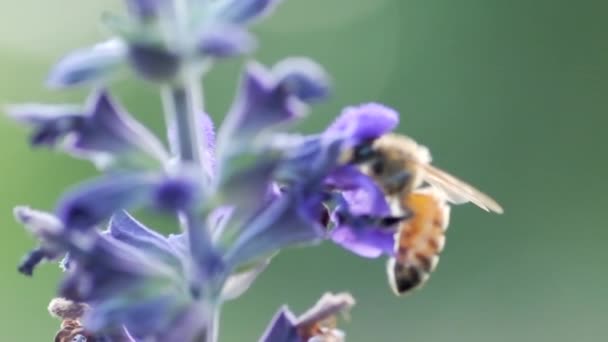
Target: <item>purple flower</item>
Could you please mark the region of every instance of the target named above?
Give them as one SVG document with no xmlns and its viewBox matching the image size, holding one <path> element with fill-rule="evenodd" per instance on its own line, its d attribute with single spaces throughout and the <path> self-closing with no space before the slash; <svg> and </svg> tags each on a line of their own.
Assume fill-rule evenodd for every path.
<svg viewBox="0 0 608 342">
<path fill-rule="evenodd" d="M 93 228 L 104 220 L 108 218 L 116 211 L 121 209 L 139 205 L 144 202 L 149 198 L 155 183 L 154 177 L 147 177 L 136 174 L 125 174 L 123 175 L 116 175 L 87 182 L 68 192 L 60 199 L 57 210 L 57 214 L 65 226 L 71 229 L 77 229 L 81 230 Z"/>
<path fill-rule="evenodd" d="M 327 234 L 332 241 L 356 254 L 366 257 L 377 257 L 383 254 L 393 255 L 395 225 L 400 218 L 391 216 L 384 194 L 371 178 L 361 173 L 356 167 L 345 164 L 353 155 L 353 151 L 358 145 L 374 139 L 394 129 L 398 122 L 398 116 L 396 112 L 384 106 L 373 104 L 347 108 L 322 134 L 316 136 L 283 140 L 277 144 L 283 146 L 288 151 L 276 173 L 281 182 L 291 185 L 308 181 L 305 187 L 321 193 L 329 190 L 341 192 L 330 196 L 337 206 L 331 215 L 334 228 Z"/>
<path fill-rule="evenodd" d="M 363 175 L 353 167 L 347 165 L 351 161 L 356 146 L 379 137 L 395 128 L 398 123 L 398 116 L 396 112 L 384 106 L 373 104 L 369 104 L 356 107 L 349 107 L 322 133 L 316 136 L 297 138 L 282 139 L 275 144 L 282 145 L 287 152 L 278 175 L 281 180 L 289 183 L 299 179 L 308 179 L 322 177 L 329 187 L 339 190 L 354 190 L 363 186 L 375 193 L 375 199 L 381 198 L 379 190 L 370 189 L 374 186 L 370 181 L 368 177 Z"/>
<path fill-rule="evenodd" d="M 16 207 L 14 210 L 14 215 L 17 221 L 22 224 L 25 228 L 40 241 L 39 246 L 28 253 L 21 262 L 18 268 L 19 272 L 31 276 L 36 266 L 41 262 L 45 260 L 55 260 L 61 257 L 65 253 L 65 249 L 58 237 L 63 235 L 65 230 L 61 221 L 52 214 L 41 212 L 25 207 Z"/>
<path fill-rule="evenodd" d="M 226 58 L 233 57 L 245 54 L 255 49 L 256 43 L 256 39 L 247 31 L 240 27 L 232 25 L 217 25 L 212 28 L 206 28 L 200 35 L 198 43 L 197 50 L 201 55 L 217 58 Z"/>
<path fill-rule="evenodd" d="M 172 80 L 177 74 L 181 65 L 180 58 L 176 52 L 166 48 L 162 44 L 158 43 L 142 42 L 134 41 L 129 44 L 128 53 L 128 61 L 130 65 L 137 74 L 146 80 L 162 82 Z"/>
<path fill-rule="evenodd" d="M 167 153 L 161 143 L 143 126 L 122 109 L 109 95 L 106 91 L 102 90 L 93 93 L 89 99 L 87 108 L 81 109 L 75 106 L 34 104 L 16 105 L 9 108 L 9 114 L 17 120 L 25 123 L 33 128 L 33 133 L 31 139 L 32 144 L 36 146 L 41 145 L 55 146 L 62 142 L 62 148 L 73 155 L 90 159 L 102 166 L 116 160 L 119 155 L 133 152 L 148 156 L 158 162 L 165 162 L 168 158 Z"/>
<path fill-rule="evenodd" d="M 177 269 L 181 269 L 181 272 L 185 271 L 187 264 L 186 265 L 185 253 L 181 250 L 177 240 L 168 238 L 148 228 L 136 220 L 125 211 L 120 211 L 112 216 L 107 233 L 112 238 L 129 245 L 143 252 L 153 254 L 162 259 L 166 263 L 172 265 Z"/>
<path fill-rule="evenodd" d="M 330 232 L 330 237 L 333 242 L 354 253 L 364 257 L 373 258 L 383 255 L 392 255 L 394 247 L 395 224 L 400 220 L 392 216 L 385 198 L 384 194 L 372 179 L 363 174 L 351 165 L 335 171 L 327 181 L 334 188 L 343 190 L 340 196 L 338 205 L 331 217 L 334 227 Z"/>
<path fill-rule="evenodd" d="M 272 201 L 242 228 L 241 233 L 230 248 L 226 252 L 226 263 L 232 267 L 236 268 L 251 261 L 267 257 L 280 250 L 290 245 L 307 244 L 319 242 L 322 236 L 322 227 L 316 222 L 320 212 L 321 200 L 307 199 L 298 198 L 299 194 L 295 191 L 287 193 Z"/>
<path fill-rule="evenodd" d="M 269 13 L 281 0 L 221 0 L 201 4 L 200 11 L 206 14 L 206 19 L 191 36 L 196 38 L 194 45 L 196 54 L 202 57 L 221 58 L 227 58 L 245 54 L 255 49 L 257 44 L 255 38 L 247 31 L 247 27 L 251 22 L 264 16 Z"/>
<path fill-rule="evenodd" d="M 106 14 L 104 22 L 116 36 L 109 41 L 75 51 L 62 58 L 52 70 L 47 81 L 48 85 L 54 88 L 59 88 L 102 83 L 112 78 L 119 70 L 128 65 L 142 78 L 155 82 L 174 81 L 179 75 L 181 68 L 194 62 L 201 63 L 211 58 L 215 59 L 232 57 L 248 53 L 256 47 L 256 40 L 247 30 L 247 26 L 253 21 L 269 13 L 280 0 L 252 0 L 188 1 L 189 10 L 179 9 L 173 1 L 165 0 L 126 0 L 126 5 L 131 16 L 127 18 Z M 185 26 L 178 22 L 183 20 L 189 24 Z"/>
<path fill-rule="evenodd" d="M 91 307 L 84 319 L 85 326 L 89 331 L 106 333 L 120 330 L 124 325 L 132 336 L 147 338 L 156 336 L 172 329 L 172 324 L 179 314 L 189 310 L 194 301 L 188 289 L 186 276 L 181 265 L 177 263 L 180 259 L 178 254 L 165 251 L 137 248 L 142 245 L 133 245 L 115 238 L 111 235 L 97 235 L 89 248 L 83 249 L 69 244 L 70 265 L 60 290 L 61 295 L 72 300 L 88 303 Z M 163 240 L 153 238 L 148 234 L 149 244 Z M 118 223 L 114 223 L 114 231 L 122 229 L 117 227 Z M 141 234 L 139 242 L 145 237 Z M 204 325 L 202 320 L 199 325 Z"/>
<path fill-rule="evenodd" d="M 233 245 L 234 251 L 229 250 L 227 254 L 231 264 L 238 264 L 244 260 L 269 254 L 288 241 L 317 241 L 322 231 L 323 203 L 327 198 L 327 190 L 340 190 L 342 194 L 330 196 L 336 199 L 337 206 L 332 215 L 335 227 L 329 232 L 329 237 L 337 244 L 359 255 L 366 257 L 377 257 L 383 254 L 392 255 L 394 243 L 395 225 L 401 218 L 392 217 L 383 193 L 371 179 L 352 166 L 343 164 L 343 156 L 351 152 L 355 146 L 384 134 L 396 126 L 398 119 L 396 112 L 379 105 L 365 105 L 355 108 L 349 108 L 322 135 L 302 138 L 285 136 L 271 142 L 272 147 L 280 151 L 280 161 L 273 169 L 273 176 L 286 186 L 284 191 L 252 220 L 243 227 L 242 233 Z M 241 178 L 254 178 L 259 180 L 260 188 L 252 193 L 262 194 L 268 183 L 268 177 L 248 177 Z M 252 111 L 250 120 L 257 120 L 260 115 Z M 281 225 L 291 228 L 278 230 Z M 291 217 L 292 221 L 285 221 L 284 217 Z M 249 127 L 245 118 L 242 125 Z M 239 185 L 234 188 L 246 188 Z M 311 230 L 315 225 L 317 230 Z"/>
<path fill-rule="evenodd" d="M 394 236 L 396 232 L 394 229 L 388 229 L 384 227 L 370 225 L 363 223 L 361 227 L 356 226 L 352 224 L 339 224 L 331 231 L 330 235 L 333 242 L 350 251 L 360 256 L 368 258 L 375 258 L 384 255 L 393 255 L 394 247 L 395 243 Z"/>
<path fill-rule="evenodd" d="M 326 325 L 326 322 L 330 321 L 340 314 L 343 314 L 349 311 L 355 303 L 354 297 L 347 293 L 341 293 L 337 294 L 325 293 L 316 304 L 301 316 L 297 317 L 286 307 L 282 307 L 275 315 L 259 342 L 274 342 L 335 341 L 337 342 L 344 341 L 344 333 L 332 326 Z"/>
<path fill-rule="evenodd" d="M 91 47 L 83 48 L 75 51 L 62 58 L 52 69 L 47 78 L 47 85 L 52 88 L 61 88 L 89 84 L 99 84 L 107 80 L 113 76 L 124 63 L 128 50 L 126 44 L 122 41 L 118 39 L 112 39 L 98 44 Z"/>
<path fill-rule="evenodd" d="M 118 173 L 91 181 L 85 183 L 67 192 L 59 202 L 57 209 L 57 214 L 65 226 L 71 229 L 91 229 L 121 209 L 136 208 L 146 206 L 160 209 L 171 212 L 190 209 L 198 202 L 201 191 L 200 185 L 193 179 L 186 175 L 177 176 L 169 176 L 156 173 Z"/>
<path fill-rule="evenodd" d="M 348 137 L 351 147 L 366 141 L 372 140 L 395 129 L 399 121 L 399 116 L 397 112 L 392 109 L 380 104 L 370 103 L 354 107 L 347 107 L 342 112 L 326 130 L 324 134 Z"/>
<path fill-rule="evenodd" d="M 203 329 L 206 323 L 197 308 L 196 299 L 191 292 L 189 286 L 190 273 L 188 260 L 174 244 L 174 240 L 168 239 L 142 225 L 123 211 L 113 217 L 108 231 L 101 235 L 94 231 L 79 233 L 64 228 L 52 215 L 25 208 L 16 208 L 16 217 L 41 240 L 40 249 L 54 256 L 69 253 L 69 266 L 60 289 L 60 295 L 75 302 L 86 303 L 90 308 L 83 317 L 86 330 L 96 334 L 114 334 L 126 327 L 130 334 L 139 338 L 155 338 L 172 334 L 186 334 Z M 192 320 L 184 331 L 176 331 L 183 317 L 199 312 Z"/>
<path fill-rule="evenodd" d="M 362 173 L 353 166 L 341 166 L 332 171 L 326 181 L 331 188 L 341 190 L 337 207 L 332 214 L 332 219 L 334 227 L 329 234 L 332 241 L 355 254 L 365 257 L 374 258 L 384 254 L 393 255 L 394 244 L 395 224 L 401 219 L 392 217 L 384 195 L 372 179 Z M 342 141 L 343 156 L 347 155 L 351 158 L 355 157 L 352 152 L 356 146 L 379 137 L 395 128 L 398 123 L 398 114 L 390 108 L 376 104 L 367 104 L 356 107 L 346 108 L 342 113 L 326 130 L 323 135 Z"/>
<path fill-rule="evenodd" d="M 320 66 L 309 60 L 301 58 L 291 58 L 278 63 L 271 71 L 256 63 L 250 63 L 245 72 L 242 79 L 239 92 L 219 132 L 219 137 L 225 145 L 230 142 L 230 147 L 222 146 L 226 149 L 234 148 L 237 143 L 244 145 L 247 141 L 270 129 L 277 129 L 278 125 L 287 123 L 303 115 L 305 110 L 305 104 L 321 100 L 327 96 L 329 91 L 329 82 L 328 77 Z"/>
</svg>

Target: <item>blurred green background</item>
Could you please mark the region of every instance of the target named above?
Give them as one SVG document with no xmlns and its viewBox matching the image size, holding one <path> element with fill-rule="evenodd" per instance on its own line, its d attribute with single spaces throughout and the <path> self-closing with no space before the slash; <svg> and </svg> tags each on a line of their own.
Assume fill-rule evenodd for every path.
<svg viewBox="0 0 608 342">
<path fill-rule="evenodd" d="M 314 108 L 306 130 L 321 130 L 344 106 L 369 101 L 385 102 L 402 112 L 401 130 L 431 147 L 436 164 L 474 183 L 501 201 L 507 214 L 495 217 L 468 205 L 454 209 L 446 248 L 438 269 L 425 289 L 401 300 L 393 296 L 385 282 L 384 261 L 359 259 L 330 244 L 317 248 L 284 251 L 244 297 L 227 305 L 222 320 L 222 341 L 252 341 L 258 338 L 269 319 L 283 302 L 300 313 L 325 291 L 349 290 L 359 299 L 350 322 L 342 325 L 351 342 L 378 341 L 484 342 L 489 341 L 608 341 L 608 275 L 606 271 L 608 231 L 605 219 L 606 196 L 608 100 L 608 5 L 607 1 L 514 0 L 288 0 L 269 21 L 255 27 L 263 46 L 254 57 L 268 64 L 290 55 L 309 55 L 329 69 L 335 81 L 335 96 L 326 104 Z M 20 258 L 35 242 L 12 220 L 11 209 L 17 203 L 50 210 L 65 187 L 94 174 L 92 166 L 49 151 L 31 151 L 26 144 L 26 131 L 4 117 L 0 119 L 0 208 L 3 230 L 0 252 L 0 322 L 3 341 L 50 341 L 60 323 L 47 316 L 46 307 L 60 275 L 56 265 L 43 265 L 32 280 L 18 274 L 15 269 Z M 101 10 L 121 8 L 121 1 L 41 0 L 1 1 L 0 7 L 0 102 L 49 101 L 82 101 L 87 91 L 51 92 L 42 87 L 47 68 L 65 52 L 106 37 L 97 22 Z M 135 81 L 124 81 L 113 87 L 127 107 L 156 131 L 162 132 L 162 117 L 155 89 Z M 219 120 L 231 102 L 242 61 L 231 61 L 217 67 L 205 81 L 209 111 Z"/>
</svg>

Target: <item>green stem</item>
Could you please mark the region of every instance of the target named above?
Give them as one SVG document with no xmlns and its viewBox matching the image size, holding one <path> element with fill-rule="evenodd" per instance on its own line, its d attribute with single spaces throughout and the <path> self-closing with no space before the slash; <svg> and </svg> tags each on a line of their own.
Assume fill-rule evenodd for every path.
<svg viewBox="0 0 608 342">
<path fill-rule="evenodd" d="M 206 338 L 206 342 L 213 342 L 218 341 L 219 331 L 220 311 L 221 305 L 217 304 L 212 309 L 207 319 L 208 325 L 207 323 Z"/>
<path fill-rule="evenodd" d="M 202 107 L 202 93 L 197 81 L 198 77 L 188 77 L 189 80 L 185 80 L 176 84 L 163 86 L 161 90 L 170 145 L 172 153 L 178 158 L 181 164 L 195 166 L 207 187 L 209 183 L 208 172 L 204 169 L 206 162 L 204 134 L 202 137 L 203 126 L 200 120 L 203 114 Z M 214 302 L 215 291 L 213 286 L 203 287 L 202 284 L 211 285 L 208 280 L 214 278 L 217 270 L 212 268 L 208 271 L 213 274 L 203 274 L 206 269 L 205 263 L 215 265 L 220 263 L 217 252 L 213 244 L 208 228 L 200 215 L 184 211 L 179 213 L 179 221 L 183 231 L 188 234 L 189 247 L 193 262 L 192 269 L 191 290 L 196 297 L 201 296 L 203 305 L 209 304 L 206 300 L 210 299 Z M 204 342 L 217 342 L 217 330 L 216 326 L 219 318 L 215 317 L 220 308 L 212 308 L 207 324 Z"/>
<path fill-rule="evenodd" d="M 197 67 L 187 56 L 189 34 L 188 30 L 189 0 L 174 0 L 174 16 L 175 20 L 177 51 L 183 51 L 181 70 L 176 80 L 172 84 L 164 85 L 161 91 L 171 151 L 179 160 L 180 164 L 187 166 L 194 166 L 205 188 L 209 187 L 211 182 L 211 166 L 207 149 L 208 144 L 203 125 L 204 108 L 203 93 L 201 87 L 202 69 Z M 219 305 L 213 280 L 217 269 L 213 268 L 220 263 L 217 250 L 213 245 L 209 230 L 201 216 L 189 211 L 183 211 L 178 214 L 179 221 L 183 231 L 188 234 L 189 246 L 191 257 L 193 275 L 190 280 L 192 293 L 202 305 L 210 305 L 205 330 L 200 338 L 205 342 L 214 342 L 218 340 Z"/>
<path fill-rule="evenodd" d="M 165 85 L 162 89 L 162 96 L 169 139 L 171 147 L 171 152 L 175 155 L 179 156 L 180 160 L 185 163 L 191 163 L 202 170 L 209 167 L 205 150 L 207 145 L 206 138 L 203 132 L 203 118 L 204 112 L 202 108 L 202 93 L 197 80 L 195 81 L 182 82 L 176 85 Z"/>
<path fill-rule="evenodd" d="M 203 166 L 201 160 L 205 154 L 202 150 L 201 145 L 200 138 L 202 127 L 198 120 L 201 116 L 198 105 L 192 104 L 196 101 L 193 97 L 200 93 L 198 87 L 193 90 L 183 84 L 168 86 L 163 87 L 162 93 L 170 145 L 173 153 L 178 156 L 181 163 L 194 165 L 199 171 L 200 176 L 204 179 L 206 173 L 202 169 Z M 202 250 L 213 253 L 213 246 L 209 232 L 202 219 L 196 215 L 189 213 L 180 213 L 180 224 L 182 225 L 183 231 L 188 232 L 191 250 Z"/>
</svg>

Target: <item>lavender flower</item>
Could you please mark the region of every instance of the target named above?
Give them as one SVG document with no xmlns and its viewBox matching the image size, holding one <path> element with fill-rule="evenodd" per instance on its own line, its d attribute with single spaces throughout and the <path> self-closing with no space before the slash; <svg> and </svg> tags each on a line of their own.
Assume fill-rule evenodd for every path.
<svg viewBox="0 0 608 342">
<path fill-rule="evenodd" d="M 164 0 L 126 0 L 129 17 L 108 14 L 104 18 L 104 23 L 115 36 L 105 42 L 76 51 L 66 56 L 52 69 L 47 82 L 50 87 L 61 88 L 82 85 L 103 83 L 114 78 L 117 73 L 129 66 L 140 76 L 151 81 L 163 82 L 174 80 L 181 73 L 203 68 L 212 60 L 237 56 L 248 53 L 256 47 L 255 38 L 247 31 L 247 27 L 253 22 L 269 13 L 281 1 L 275 0 L 222 0 L 218 1 Z"/>
<path fill-rule="evenodd" d="M 52 147 L 61 144 L 62 149 L 75 156 L 89 159 L 102 168 L 117 161 L 149 160 L 149 162 L 164 163 L 169 159 L 168 154 L 157 138 L 119 106 L 110 96 L 107 91 L 99 90 L 92 93 L 85 109 L 75 105 L 27 104 L 9 107 L 9 114 L 15 119 L 33 127 L 33 132 L 31 138 L 32 145 L 37 146 L 45 145 Z"/>
<path fill-rule="evenodd" d="M 116 37 L 104 43 L 69 54 L 52 69 L 48 82 L 51 87 L 94 85 L 86 108 L 72 105 L 27 104 L 10 107 L 10 115 L 32 129 L 32 145 L 59 148 L 75 157 L 89 159 L 99 166 L 104 175 L 70 188 L 58 200 L 55 210 L 47 212 L 17 206 L 15 218 L 40 241 L 19 266 L 20 272 L 30 276 L 40 262 L 62 260 L 65 273 L 57 293 L 63 299 L 53 301 L 51 312 L 64 320 L 56 339 L 78 341 L 217 341 L 217 316 L 223 303 L 241 296 L 282 249 L 293 246 L 311 246 L 328 239 L 362 257 L 392 255 L 394 224 L 402 218 L 392 218 L 384 195 L 375 183 L 354 166 L 361 147 L 397 127 L 398 113 L 377 103 L 347 108 L 325 131 L 307 137 L 286 132 L 306 114 L 309 106 L 326 98 L 330 91 L 329 77 L 321 66 L 306 58 L 288 58 L 269 68 L 257 62 L 247 63 L 232 106 L 216 135 L 214 124 L 204 110 L 200 79 L 215 60 L 249 53 L 256 43 L 247 26 L 274 10 L 278 0 L 129 0 L 127 17 L 107 16 L 104 21 Z M 103 90 L 116 72 L 130 67 L 136 74 L 159 85 L 166 119 L 168 148 Z M 355 303 L 350 295 L 327 295 L 313 309 L 296 319 L 285 307 L 279 312 L 261 341 L 344 341 L 344 334 L 328 322 Z M 166 237 L 144 225 L 128 212 L 139 209 L 156 210 L 176 217 L 181 230 Z"/>
</svg>

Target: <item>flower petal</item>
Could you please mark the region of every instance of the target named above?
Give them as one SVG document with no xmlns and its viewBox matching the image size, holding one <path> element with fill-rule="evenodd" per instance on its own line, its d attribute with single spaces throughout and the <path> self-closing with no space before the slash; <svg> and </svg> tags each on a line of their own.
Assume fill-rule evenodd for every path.
<svg viewBox="0 0 608 342">
<path fill-rule="evenodd" d="M 251 211 L 256 209 L 262 204 L 260 200 L 265 198 L 271 184 L 272 176 L 277 167 L 278 160 L 270 156 L 261 156 L 253 160 L 249 160 L 248 164 L 253 164 L 237 169 L 239 165 L 234 165 L 235 170 L 222 172 L 222 182 L 221 186 L 222 200 L 222 204 L 229 205 L 236 208 L 241 212 L 236 214 L 251 214 Z M 240 161 L 246 164 L 248 161 Z M 250 159 L 256 158 L 252 156 Z"/>
<path fill-rule="evenodd" d="M 342 190 L 340 202 L 333 214 L 332 219 L 337 226 L 329 233 L 333 242 L 362 257 L 375 258 L 383 255 L 392 255 L 394 247 L 394 236 L 396 228 L 394 224 L 400 220 L 392 217 L 384 195 L 372 179 L 363 174 L 351 166 L 344 166 L 335 171 L 327 182 L 334 187 Z"/>
<path fill-rule="evenodd" d="M 291 245 L 312 244 L 319 242 L 323 234 L 322 229 L 316 222 L 322 208 L 320 198 L 298 198 L 301 194 L 294 192 L 285 194 L 271 203 L 248 223 L 236 240 L 225 253 L 226 264 L 234 269 L 241 265 L 246 264 L 272 254 L 283 248 Z M 316 216 L 314 210 L 319 211 Z"/>
<path fill-rule="evenodd" d="M 85 117 L 83 111 L 79 106 L 69 105 L 22 104 L 24 105 L 11 105 L 8 109 L 9 116 L 18 121 L 34 127 L 34 131 L 30 139 L 33 146 L 46 145 L 53 146 L 62 138 L 80 126 Z"/>
<path fill-rule="evenodd" d="M 219 20 L 232 23 L 243 24 L 262 17 L 272 11 L 281 0 L 220 0 L 222 1 L 217 1 L 216 14 Z"/>
<path fill-rule="evenodd" d="M 242 79 L 239 92 L 220 130 L 220 145 L 225 149 L 224 145 L 233 146 L 240 144 L 251 144 L 251 138 L 259 135 L 261 131 L 289 121 L 304 114 L 306 103 L 318 100 L 326 94 L 318 89 L 328 89 L 328 79 L 321 67 L 310 61 L 298 58 L 285 60 L 269 71 L 260 64 L 253 62 L 249 63 Z"/>
<path fill-rule="evenodd" d="M 63 223 L 55 216 L 49 213 L 35 210 L 25 206 L 19 206 L 14 208 L 13 212 L 17 222 L 21 223 L 30 233 L 43 240 L 62 233 L 64 229 Z"/>
<path fill-rule="evenodd" d="M 91 228 L 108 218 L 117 211 L 138 205 L 143 205 L 148 199 L 155 183 L 154 177 L 137 174 L 118 174 L 97 179 L 87 182 L 66 193 L 59 202 L 57 209 L 58 216 L 68 229 L 82 230 Z"/>
<path fill-rule="evenodd" d="M 236 299 L 246 292 L 261 273 L 266 269 L 270 262 L 270 258 L 258 263 L 252 267 L 240 272 L 231 275 L 227 280 L 222 290 L 221 296 L 223 300 L 227 301 Z"/>
<path fill-rule="evenodd" d="M 170 51 L 160 44 L 153 44 L 146 42 L 140 42 L 134 41 L 129 43 L 128 54 L 128 58 L 130 65 L 134 68 L 138 75 L 147 80 L 154 81 L 169 81 L 173 79 L 179 70 L 181 62 L 179 56 L 175 53 Z"/>
<path fill-rule="evenodd" d="M 284 306 L 275 314 L 263 335 L 258 342 L 300 342 L 302 341 L 297 332 L 296 325 L 297 319 L 293 313 L 285 306 Z"/>
<path fill-rule="evenodd" d="M 18 267 L 18 271 L 22 274 L 29 276 L 32 276 L 35 268 L 43 261 L 46 259 L 51 260 L 57 257 L 53 253 L 49 253 L 48 251 L 42 248 L 35 248 L 27 253 L 23 258 L 20 263 Z"/>
<path fill-rule="evenodd" d="M 118 39 L 113 39 L 102 43 L 97 44 L 91 47 L 75 51 L 62 58 L 53 68 L 48 76 L 47 83 L 51 88 L 63 88 L 80 85 L 94 83 L 98 83 L 106 79 L 122 65 L 126 61 L 127 48 L 125 43 Z"/>
<path fill-rule="evenodd" d="M 350 138 L 353 145 L 378 137 L 393 130 L 398 125 L 399 119 L 398 113 L 392 109 L 380 104 L 371 103 L 353 107 L 349 107 L 345 108 L 337 119 L 326 129 L 325 134 L 346 136 Z"/>
<path fill-rule="evenodd" d="M 149 298 L 139 299 L 134 301 L 118 300 L 109 300 L 96 303 L 93 310 L 84 317 L 84 324 L 90 331 L 95 332 L 113 331 L 120 330 L 124 325 L 133 337 L 142 339 L 162 333 L 171 328 L 177 310 L 183 309 L 185 305 L 176 301 L 175 295 L 156 295 Z"/>
<path fill-rule="evenodd" d="M 38 264 L 45 260 L 55 260 L 61 257 L 66 251 L 65 247 L 61 240 L 65 232 L 64 226 L 58 218 L 49 213 L 34 210 L 27 207 L 15 207 L 14 212 L 16 220 L 20 223 L 39 240 L 39 247 L 33 249 L 23 258 L 18 267 L 19 272 L 25 275 L 31 276 Z"/>
<path fill-rule="evenodd" d="M 208 216 L 207 214 L 207 224 L 210 228 L 212 234 L 212 238 L 216 243 L 220 237 L 227 227 L 227 224 L 234 212 L 234 206 L 220 206 L 212 210 Z"/>
<path fill-rule="evenodd" d="M 278 80 L 278 84 L 288 93 L 293 95 L 300 100 L 308 103 L 325 99 L 330 94 L 330 84 L 329 77 L 323 68 L 318 64 L 307 58 L 297 57 L 292 57 L 283 60 L 275 65 L 272 72 Z"/>
<path fill-rule="evenodd" d="M 158 233 L 146 227 L 126 212 L 121 210 L 112 216 L 109 226 L 109 235 L 117 240 L 125 243 L 138 249 L 162 259 L 171 264 L 181 267 L 181 262 L 178 253 L 165 237 Z"/>
<path fill-rule="evenodd" d="M 209 56 L 217 58 L 225 58 L 238 56 L 250 52 L 255 48 L 256 42 L 254 37 L 248 32 L 245 29 L 234 26 L 219 25 L 215 27 L 206 29 L 200 38 L 198 44 L 198 52 L 205 56 Z"/>
<path fill-rule="evenodd" d="M 280 139 L 275 139 L 275 145 L 283 149 L 284 155 L 278 168 L 275 174 L 277 181 L 287 184 L 291 184 L 306 183 L 309 188 L 320 189 L 322 184 L 337 166 L 343 149 L 341 140 L 330 136 L 296 137 L 287 136 Z"/>
<path fill-rule="evenodd" d="M 107 335 L 122 334 L 124 325 L 128 327 L 130 333 L 147 336 L 170 326 L 175 315 L 185 309 L 192 301 L 185 278 L 171 265 L 165 262 L 161 256 L 148 250 L 133 247 L 110 236 L 95 234 L 95 239 L 90 243 L 81 246 L 75 243 L 69 244 L 70 266 L 60 287 L 60 295 L 70 300 L 89 304 L 91 308 L 84 317 L 86 329 L 98 335 Z"/>
<path fill-rule="evenodd" d="M 105 90 L 101 90 L 92 94 L 89 101 L 89 112 L 88 117 L 84 124 L 79 129 L 76 138 L 73 143 L 74 148 L 82 150 L 105 151 L 103 152 L 119 153 L 127 148 L 137 148 L 144 151 L 160 160 L 164 160 L 168 159 L 167 155 L 162 144 L 153 134 L 121 108 L 119 104 L 115 102 Z"/>
<path fill-rule="evenodd" d="M 86 110 L 72 105 L 56 105 L 34 104 L 17 105 L 9 107 L 9 115 L 21 122 L 33 127 L 34 131 L 31 140 L 34 145 L 45 145 L 54 146 L 63 141 L 63 149 L 75 156 L 87 158 L 103 167 L 109 162 L 116 161 L 122 155 L 128 154 L 130 158 L 124 158 L 134 165 L 138 160 L 138 154 L 148 156 L 158 163 L 167 160 L 168 156 L 162 144 L 157 138 L 115 103 L 105 90 L 95 91 L 90 97 Z"/>
<path fill-rule="evenodd" d="M 92 303 L 107 300 L 125 300 L 124 296 L 130 299 L 130 303 L 143 297 L 129 297 L 135 292 L 150 294 L 164 294 L 166 289 L 179 283 L 181 278 L 176 270 L 154 254 L 150 254 L 132 247 L 108 236 L 97 235 L 93 242 L 83 246 L 71 244 L 70 249 L 70 268 L 60 290 L 61 295 L 73 301 Z M 179 290 L 176 287 L 173 291 Z"/>
<path fill-rule="evenodd" d="M 332 229 L 330 235 L 333 242 L 350 251 L 360 256 L 367 258 L 376 258 L 382 255 L 392 255 L 394 247 L 394 231 L 384 230 L 377 228 L 355 228 L 345 225 Z"/>
<path fill-rule="evenodd" d="M 339 167 L 332 172 L 326 180 L 326 184 L 334 188 L 342 191 L 343 198 L 347 205 L 349 213 L 356 216 L 366 215 L 373 217 L 385 217 L 390 216 L 390 210 L 385 195 L 381 189 L 377 186 L 376 182 L 353 166 L 349 165 Z"/>
</svg>

